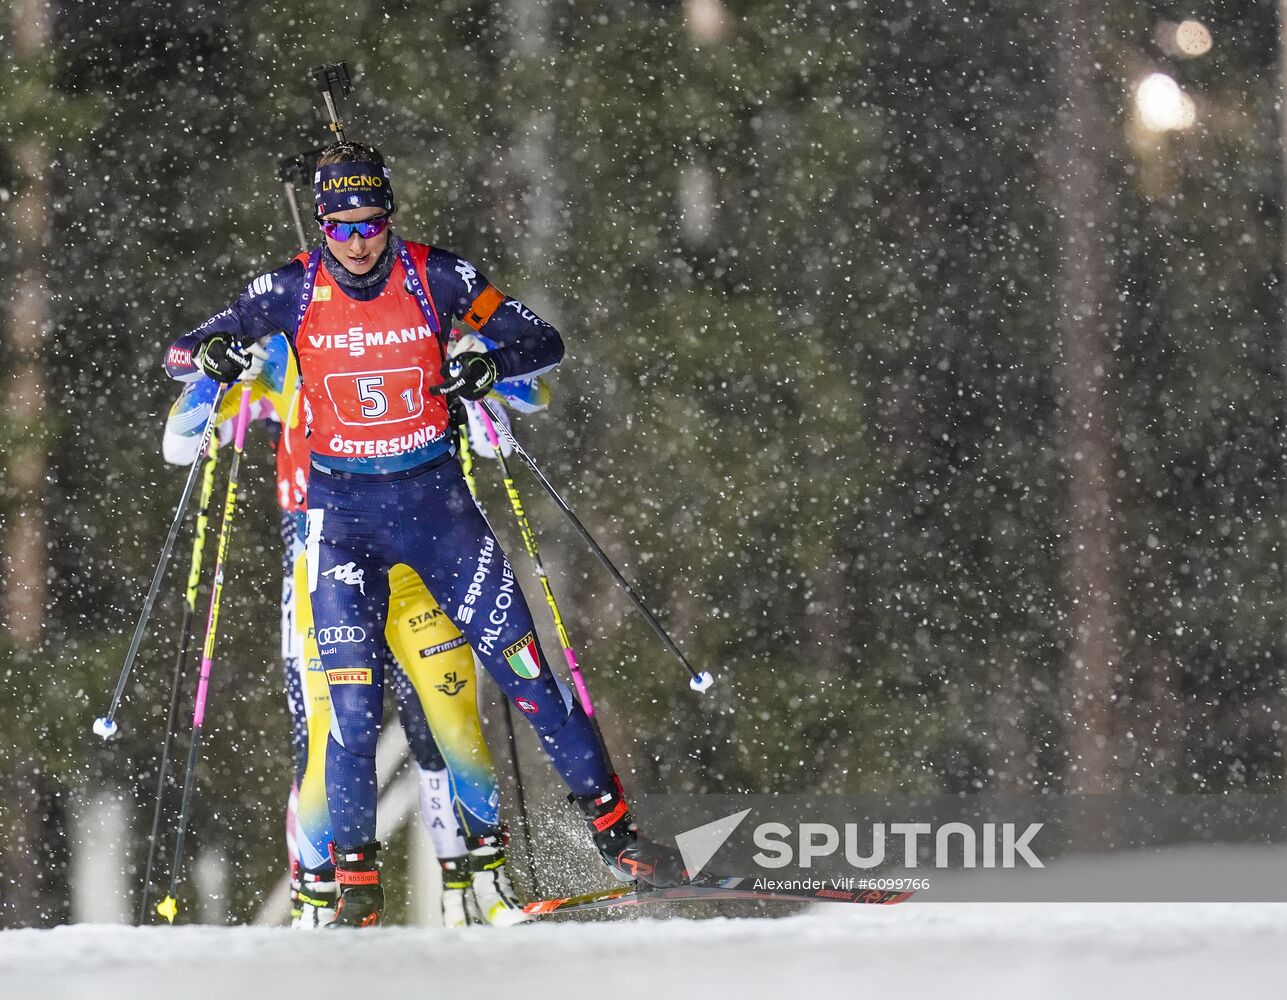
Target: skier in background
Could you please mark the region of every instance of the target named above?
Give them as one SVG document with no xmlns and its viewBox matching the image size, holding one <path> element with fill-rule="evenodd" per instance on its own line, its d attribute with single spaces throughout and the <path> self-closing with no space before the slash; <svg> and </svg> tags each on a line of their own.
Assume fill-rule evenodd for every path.
<svg viewBox="0 0 1287 1000">
<path fill-rule="evenodd" d="M 251 282 L 234 304 L 170 346 L 165 365 L 172 378 L 235 381 L 251 365 L 250 345 L 285 329 L 300 361 L 311 458 L 305 545 L 311 601 L 318 631 L 344 628 L 345 641 L 319 647 L 335 713 L 326 751 L 327 799 L 336 835 L 334 855 L 340 892 L 336 925 L 378 925 L 383 905 L 375 830 L 375 751 L 382 711 L 384 629 L 391 568 L 402 563 L 415 571 L 471 645 L 485 667 L 535 729 L 585 817 L 602 858 L 622 879 L 667 884 L 684 879 L 678 854 L 640 837 L 605 750 L 584 711 L 550 669 L 540 647 L 531 614 L 500 545 L 468 492 L 449 434 L 447 398 L 480 399 L 501 379 L 547 372 L 562 359 L 562 340 L 552 326 L 487 281 L 474 265 L 450 252 L 402 240 L 389 229 L 395 208 L 390 175 L 378 150 L 357 142 L 329 146 L 319 158 L 314 185 L 316 216 L 326 238 L 322 246 Z M 460 320 L 498 345 L 494 350 L 465 352 L 448 362 L 444 345 L 452 320 Z"/>
</svg>

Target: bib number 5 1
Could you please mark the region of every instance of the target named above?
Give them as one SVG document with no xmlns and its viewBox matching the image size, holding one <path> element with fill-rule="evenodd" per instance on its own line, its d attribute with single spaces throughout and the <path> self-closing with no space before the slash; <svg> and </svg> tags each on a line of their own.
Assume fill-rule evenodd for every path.
<svg viewBox="0 0 1287 1000">
<path fill-rule="evenodd" d="M 339 419 L 346 425 L 363 425 L 399 422 L 419 414 L 423 408 L 423 371 L 417 367 L 376 372 L 338 373 L 326 376 L 325 385 Z"/>
</svg>

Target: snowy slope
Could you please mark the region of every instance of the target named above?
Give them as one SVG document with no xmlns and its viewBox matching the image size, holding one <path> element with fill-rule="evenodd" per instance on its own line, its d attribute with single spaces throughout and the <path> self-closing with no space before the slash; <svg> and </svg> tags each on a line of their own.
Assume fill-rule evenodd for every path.
<svg viewBox="0 0 1287 1000">
<path fill-rule="evenodd" d="M 655 920 L 546 924 L 503 931 L 388 929 L 372 932 L 297 933 L 278 929 L 193 927 L 140 929 L 81 925 L 48 930 L 17 930 L 0 934 L 0 998 L 226 1000 L 245 997 L 433 998 L 437 997 L 606 998 L 662 995 L 666 999 L 787 996 L 805 989 L 847 996 L 875 995 L 1019 998 L 1280 997 L 1287 973 L 1287 904 L 936 904 L 911 902 L 891 909 L 821 906 L 787 919 Z"/>
</svg>

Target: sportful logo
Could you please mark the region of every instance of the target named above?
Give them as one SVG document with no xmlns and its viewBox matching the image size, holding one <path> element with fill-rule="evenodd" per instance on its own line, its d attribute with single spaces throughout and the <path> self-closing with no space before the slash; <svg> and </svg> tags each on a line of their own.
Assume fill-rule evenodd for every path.
<svg viewBox="0 0 1287 1000">
<path fill-rule="evenodd" d="M 254 297 L 268 292 L 272 288 L 273 282 L 271 274 L 265 274 L 257 277 L 251 282 L 247 288 L 248 297 Z"/>
<path fill-rule="evenodd" d="M 357 587 L 364 597 L 364 570 L 356 569 L 356 562 L 351 562 L 334 567 L 321 575 L 333 578 L 336 582 Z"/>
<path fill-rule="evenodd" d="M 482 593 L 482 585 L 486 580 L 492 561 L 495 544 L 493 539 L 489 536 L 484 539 L 476 569 L 463 601 L 458 607 L 455 616 L 458 622 L 471 623 L 476 610 L 473 606 L 478 598 Z"/>
<path fill-rule="evenodd" d="M 355 643 L 365 641 L 367 634 L 363 627 L 357 626 L 342 626 L 321 629 L 317 634 L 317 641 L 319 645 L 329 645 L 347 643 Z"/>
</svg>

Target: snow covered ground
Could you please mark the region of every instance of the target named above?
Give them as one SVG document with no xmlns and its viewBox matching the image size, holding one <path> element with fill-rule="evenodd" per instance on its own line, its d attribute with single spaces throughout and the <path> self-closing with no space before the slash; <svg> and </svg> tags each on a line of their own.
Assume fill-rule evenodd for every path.
<svg viewBox="0 0 1287 1000">
<path fill-rule="evenodd" d="M 374 932 L 298 933 L 280 929 L 195 927 L 141 929 L 87 925 L 0 933 L 0 1000 L 149 1000 L 225 1000 L 266 997 L 417 998 L 459 997 L 594 998 L 661 996 L 667 999 L 788 996 L 805 989 L 851 996 L 1034 998 L 1279 997 L 1287 980 L 1287 904 L 942 904 L 912 902 L 895 907 L 820 906 L 786 919 L 645 919 L 536 925 L 504 930 L 385 929 Z"/>
</svg>

